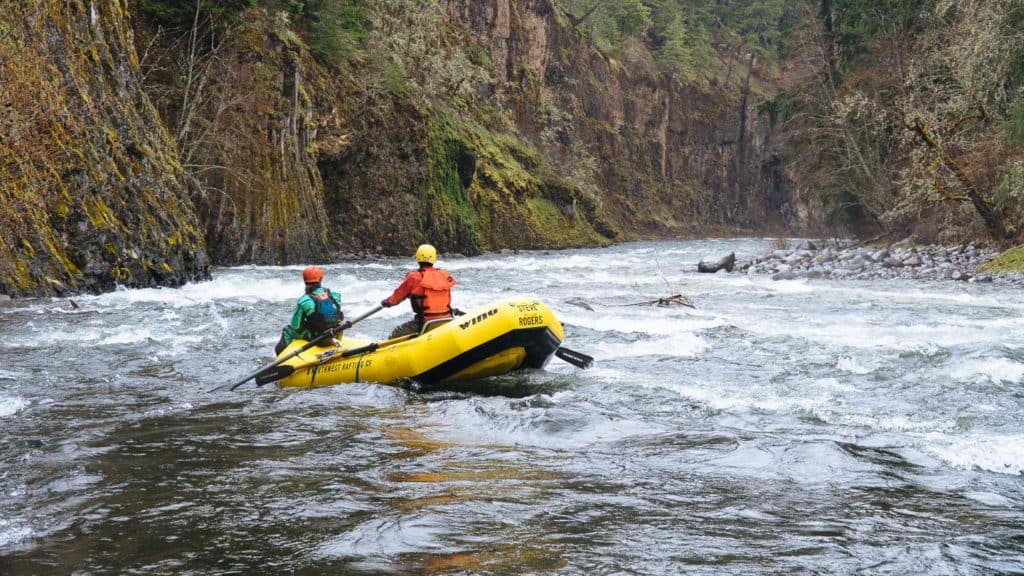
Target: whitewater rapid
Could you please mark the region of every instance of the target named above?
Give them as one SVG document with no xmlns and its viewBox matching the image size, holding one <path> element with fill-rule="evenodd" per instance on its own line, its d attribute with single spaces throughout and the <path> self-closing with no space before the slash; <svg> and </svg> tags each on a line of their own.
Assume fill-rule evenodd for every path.
<svg viewBox="0 0 1024 576">
<path fill-rule="evenodd" d="M 531 296 L 545 301 L 566 326 L 566 345 L 596 357 L 595 367 L 582 371 L 554 358 L 545 370 L 481 383 L 478 390 L 424 394 L 371 382 L 309 390 L 244 387 L 234 392 L 208 392 L 265 365 L 301 290 L 301 266 L 216 269 L 212 281 L 171 289 L 124 290 L 96 296 L 12 301 L 0 309 L 0 572 L 14 574 L 89 572 L 230 573 L 258 565 L 267 570 L 363 573 L 781 573 L 1020 573 L 1024 562 L 1024 294 L 1009 286 L 952 282 L 784 280 L 745 274 L 696 274 L 699 259 L 734 251 L 741 260 L 767 251 L 768 239 L 630 243 L 609 248 L 445 258 L 438 262 L 456 277 L 455 305 L 466 310 L 505 296 Z M 405 259 L 373 259 L 326 265 L 325 285 L 339 292 L 349 318 L 371 309 L 396 286 L 410 263 Z M 404 305 L 384 310 L 351 329 L 352 336 L 378 340 L 410 314 Z M 695 308 L 643 305 L 675 293 L 690 297 Z"/>
</svg>

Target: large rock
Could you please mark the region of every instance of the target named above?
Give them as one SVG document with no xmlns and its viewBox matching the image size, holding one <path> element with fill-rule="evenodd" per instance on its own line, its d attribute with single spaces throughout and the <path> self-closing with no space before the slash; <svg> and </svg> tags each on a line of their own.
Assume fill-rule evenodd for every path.
<svg viewBox="0 0 1024 576">
<path fill-rule="evenodd" d="M 710 260 L 706 257 L 698 263 L 698 272 L 705 273 L 714 273 L 723 270 L 730 272 L 732 272 L 734 268 L 736 259 L 734 251 L 727 255 L 716 260 Z"/>
</svg>

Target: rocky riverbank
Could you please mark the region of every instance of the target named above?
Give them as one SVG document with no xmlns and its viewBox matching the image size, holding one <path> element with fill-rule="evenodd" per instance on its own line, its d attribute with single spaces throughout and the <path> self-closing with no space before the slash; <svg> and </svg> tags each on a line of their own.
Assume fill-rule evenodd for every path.
<svg viewBox="0 0 1024 576">
<path fill-rule="evenodd" d="M 954 246 L 898 244 L 887 247 L 831 244 L 820 247 L 812 241 L 803 241 L 797 247 L 790 249 L 778 249 L 744 263 L 737 263 L 735 270 L 749 274 L 768 274 L 775 280 L 810 278 L 823 278 L 869 280 L 886 279 L 948 280 L 974 282 L 1024 282 L 1020 274 L 984 274 L 977 271 L 980 266 L 999 255 L 997 250 L 975 243 Z"/>
</svg>

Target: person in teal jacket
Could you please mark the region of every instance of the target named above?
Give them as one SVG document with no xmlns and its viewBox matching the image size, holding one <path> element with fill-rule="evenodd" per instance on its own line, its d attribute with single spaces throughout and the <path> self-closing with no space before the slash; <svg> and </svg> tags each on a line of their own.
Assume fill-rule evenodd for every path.
<svg viewBox="0 0 1024 576">
<path fill-rule="evenodd" d="M 307 266 L 302 273 L 305 286 L 305 293 L 297 301 L 290 323 L 284 327 L 281 338 L 275 348 L 275 352 L 279 355 L 295 339 L 311 340 L 325 331 L 338 326 L 344 321 L 344 315 L 340 307 L 340 296 L 335 292 L 321 286 L 324 273 L 319 266 Z"/>
</svg>

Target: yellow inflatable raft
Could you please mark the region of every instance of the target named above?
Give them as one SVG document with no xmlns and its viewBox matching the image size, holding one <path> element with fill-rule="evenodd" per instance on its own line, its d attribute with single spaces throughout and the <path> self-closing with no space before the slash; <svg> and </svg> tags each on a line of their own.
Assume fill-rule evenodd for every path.
<svg viewBox="0 0 1024 576">
<path fill-rule="evenodd" d="M 493 302 L 453 319 L 431 323 L 418 335 L 377 342 L 344 337 L 338 341 L 312 347 L 283 362 L 264 376 L 285 387 L 315 387 L 366 381 L 387 383 L 409 379 L 428 386 L 500 375 L 522 368 L 543 368 L 558 349 L 563 338 L 563 327 L 548 307 L 536 299 L 507 299 Z M 307 343 L 296 339 L 278 356 L 283 359 Z"/>
</svg>

